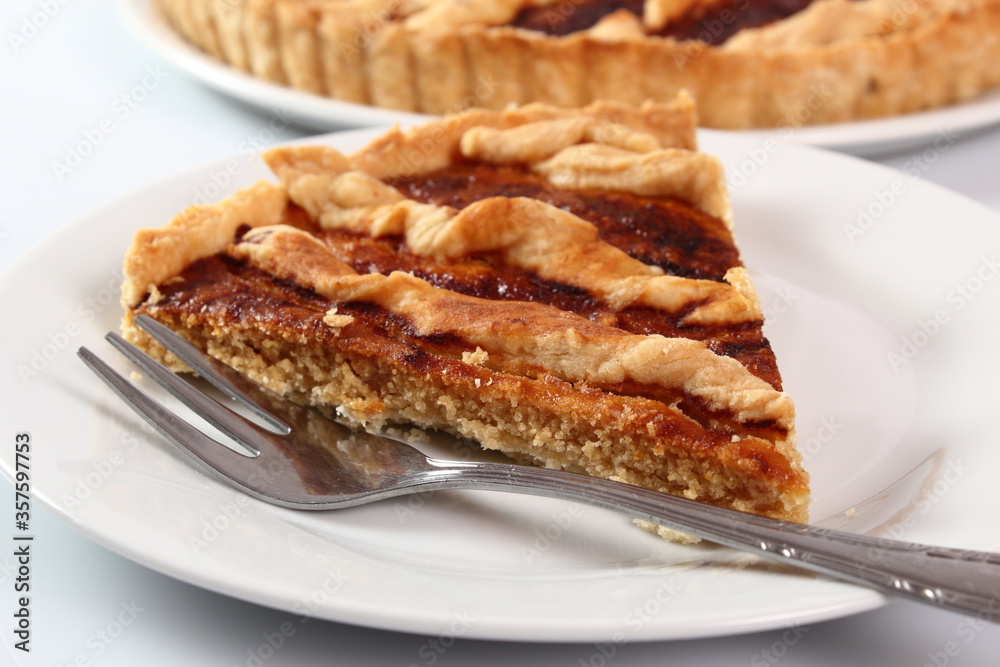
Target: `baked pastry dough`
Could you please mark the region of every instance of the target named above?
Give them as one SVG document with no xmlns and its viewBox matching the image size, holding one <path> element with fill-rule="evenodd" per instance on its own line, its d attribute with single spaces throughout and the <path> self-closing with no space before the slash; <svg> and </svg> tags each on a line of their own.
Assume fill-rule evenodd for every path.
<svg viewBox="0 0 1000 667">
<path fill-rule="evenodd" d="M 403 132 L 394 129 L 350 157 L 322 145 L 275 149 L 263 156 L 281 183 L 262 182 L 214 205 L 193 207 L 162 228 L 138 231 L 124 264 L 125 335 L 169 363 L 172 358 L 132 323 L 135 313 L 147 313 L 272 390 L 374 431 L 402 423 L 448 431 L 527 462 L 585 472 L 738 509 L 800 521 L 807 517 L 808 480 L 794 445 L 794 412 L 763 331 L 760 305 L 732 238 L 732 217 L 718 161 L 694 150 L 694 114 L 689 98 L 633 109 L 605 102 L 575 111 L 535 105 L 500 112 L 470 111 Z"/>
<path fill-rule="evenodd" d="M 355 103 L 430 114 L 451 113 L 473 107 L 500 109 L 512 103 L 539 102 L 573 108 L 601 99 L 637 104 L 647 100 L 670 101 L 683 89 L 695 96 L 703 125 L 716 128 L 790 127 L 890 116 L 956 103 L 1000 84 L 1000 0 L 156 0 L 165 18 L 182 36 L 212 56 L 270 82 Z"/>
</svg>

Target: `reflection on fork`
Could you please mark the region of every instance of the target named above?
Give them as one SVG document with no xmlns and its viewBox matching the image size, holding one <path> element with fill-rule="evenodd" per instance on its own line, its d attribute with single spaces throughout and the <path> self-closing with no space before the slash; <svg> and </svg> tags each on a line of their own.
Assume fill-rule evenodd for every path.
<svg viewBox="0 0 1000 667">
<path fill-rule="evenodd" d="M 838 513 L 813 522 L 815 526 L 836 530 L 843 530 L 877 536 L 887 535 L 897 539 L 900 527 L 909 525 L 917 511 L 918 503 L 930 494 L 945 459 L 945 450 L 941 447 L 903 476 L 874 495 Z"/>
</svg>

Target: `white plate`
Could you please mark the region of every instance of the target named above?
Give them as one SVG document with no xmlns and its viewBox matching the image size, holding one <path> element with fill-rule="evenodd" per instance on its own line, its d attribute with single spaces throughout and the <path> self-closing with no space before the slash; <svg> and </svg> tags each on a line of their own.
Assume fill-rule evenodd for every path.
<svg viewBox="0 0 1000 667">
<path fill-rule="evenodd" d="M 943 108 L 888 118 L 827 125 L 806 126 L 774 130 L 753 130 L 740 132 L 764 142 L 770 140 L 779 142 L 789 140 L 863 157 L 873 157 L 931 146 L 949 146 L 962 137 L 1000 123 L 1000 88 L 995 88 L 967 101 Z"/>
<path fill-rule="evenodd" d="M 163 58 L 202 83 L 241 101 L 269 112 L 280 110 L 297 124 L 323 131 L 329 131 L 417 122 L 431 118 L 425 115 L 398 111 L 337 100 L 304 92 L 258 79 L 208 56 L 178 36 L 155 10 L 153 0 L 119 0 L 120 12 L 131 32 Z"/>
<path fill-rule="evenodd" d="M 324 131 L 419 121 L 427 116 L 335 100 L 262 81 L 209 57 L 183 40 L 166 25 L 153 9 L 151 0 L 119 0 L 122 14 L 133 33 L 162 57 L 204 84 L 242 101 L 270 112 L 278 109 L 293 116 L 295 123 Z M 757 130 L 745 132 L 762 142 L 766 140 L 785 141 L 789 139 L 802 143 L 867 157 L 930 145 L 942 138 L 950 144 L 957 138 L 1000 122 L 1000 87 L 966 102 L 949 107 L 885 119 L 778 130 Z"/>
<path fill-rule="evenodd" d="M 136 227 L 160 225 L 210 187 L 228 167 L 232 190 L 267 175 L 262 165 L 237 160 L 205 166 L 132 194 L 67 226 L 24 256 L 0 280 L 0 309 L 8 323 L 0 415 L 9 435 L 26 430 L 33 440 L 31 477 L 36 499 L 101 544 L 158 571 L 227 595 L 315 617 L 375 627 L 438 635 L 520 640 L 615 642 L 722 635 L 814 622 L 873 608 L 884 602 L 879 594 L 822 578 L 782 572 L 725 549 L 673 545 L 640 531 L 621 516 L 564 502 L 493 493 L 447 492 L 326 513 L 293 512 L 252 501 L 190 467 L 133 415 L 74 357 L 81 344 L 119 361 L 101 337 L 119 324 L 118 285 L 122 256 Z M 739 170 L 758 145 L 730 137 L 708 136 L 706 142 L 741 179 L 734 183 L 734 207 L 745 260 L 757 280 L 788 390 L 798 402 L 800 441 L 815 483 L 814 517 L 858 531 L 882 530 L 896 537 L 981 549 L 998 547 L 996 533 L 981 528 L 1000 522 L 1000 486 L 994 482 L 1000 459 L 994 440 L 1000 361 L 994 353 L 1000 294 L 995 252 L 1000 246 L 1000 221 L 992 212 L 946 191 L 855 159 L 792 145 L 770 155 L 752 174 Z M 365 131 L 317 138 L 349 151 L 373 134 Z M 12 476 L 14 446 L 0 448 L 3 474 Z M 844 225 L 858 225 L 861 234 L 849 237 Z M 890 364 L 892 352 L 907 360 Z"/>
</svg>

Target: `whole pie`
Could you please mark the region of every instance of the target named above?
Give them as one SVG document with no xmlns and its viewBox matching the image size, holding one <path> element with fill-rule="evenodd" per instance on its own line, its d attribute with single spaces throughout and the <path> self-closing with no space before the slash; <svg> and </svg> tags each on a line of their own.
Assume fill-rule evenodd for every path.
<svg viewBox="0 0 1000 667">
<path fill-rule="evenodd" d="M 183 37 L 213 57 L 270 82 L 355 103 L 428 114 L 450 113 L 473 107 L 501 109 L 508 105 L 535 102 L 574 108 L 602 99 L 637 104 L 647 101 L 668 101 L 685 89 L 697 99 L 702 125 L 721 128 L 790 127 L 889 116 L 956 103 L 1000 84 L 1000 0 L 156 0 L 167 21 Z"/>
<path fill-rule="evenodd" d="M 263 156 L 280 182 L 261 182 L 216 204 L 189 208 L 163 228 L 138 231 L 124 264 L 125 335 L 161 359 L 178 364 L 131 321 L 145 312 L 271 390 L 372 431 L 402 424 L 443 430 L 529 463 L 605 477 L 728 507 L 804 522 L 809 484 L 794 443 L 794 411 L 763 330 L 759 300 L 733 241 L 731 213 L 720 163 L 695 149 L 694 116 L 689 98 L 635 108 L 605 102 L 574 111 L 535 104 L 504 111 L 469 111 L 405 131 L 393 130 L 349 157 L 327 146 L 278 148 Z"/>
</svg>

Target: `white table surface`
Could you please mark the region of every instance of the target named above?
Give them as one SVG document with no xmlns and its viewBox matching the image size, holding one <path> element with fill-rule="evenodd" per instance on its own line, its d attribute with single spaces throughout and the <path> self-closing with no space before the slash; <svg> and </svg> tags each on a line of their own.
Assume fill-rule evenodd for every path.
<svg viewBox="0 0 1000 667">
<path fill-rule="evenodd" d="M 55 0 L 7 0 L 0 11 L 0 198 L 0 270 L 59 226 L 124 193 L 195 165 L 230 156 L 267 123 L 267 114 L 240 105 L 192 81 L 157 58 L 122 27 L 112 2 Z M 282 612 L 231 599 L 160 575 L 98 546 L 36 504 L 31 524 L 36 538 L 32 568 L 34 620 L 31 655 L 10 651 L 12 619 L 0 619 L 0 665 L 199 666 L 263 664 L 269 667 L 327 665 L 587 665 L 594 655 L 594 645 L 512 643 L 459 640 L 442 652 L 426 650 L 433 638 L 356 627 L 318 620 L 304 625 L 264 662 L 252 652 L 290 616 Z M 971 634 L 959 615 L 896 601 L 872 612 L 801 628 L 794 636 L 781 630 L 724 638 L 625 645 L 607 663 L 617 665 L 781 665 L 785 667 L 865 665 L 922 667 L 996 665 L 1000 659 L 1000 626 L 989 626 Z M 1000 211 L 1000 127 L 961 138 L 923 171 L 923 177 L 964 194 Z M 116 100 L 152 71 L 160 78 L 144 100 L 122 118 L 83 164 L 59 180 L 52 167 L 81 136 L 115 111 Z M 0 588 L 4 597 L 12 594 L 10 557 L 0 557 Z M 879 158 L 883 164 L 902 168 L 923 149 Z M 309 132 L 290 126 L 277 133 L 275 141 L 297 139 Z M 4 480 L 1 506 L 13 505 L 13 487 Z M 46 10 L 50 15 L 36 32 L 25 26 Z M 6 443 L 22 425 L 4 424 L 2 438 Z M 3 521 L 2 535 L 9 540 L 13 521 Z M 116 619 L 136 618 L 118 633 Z"/>
</svg>

